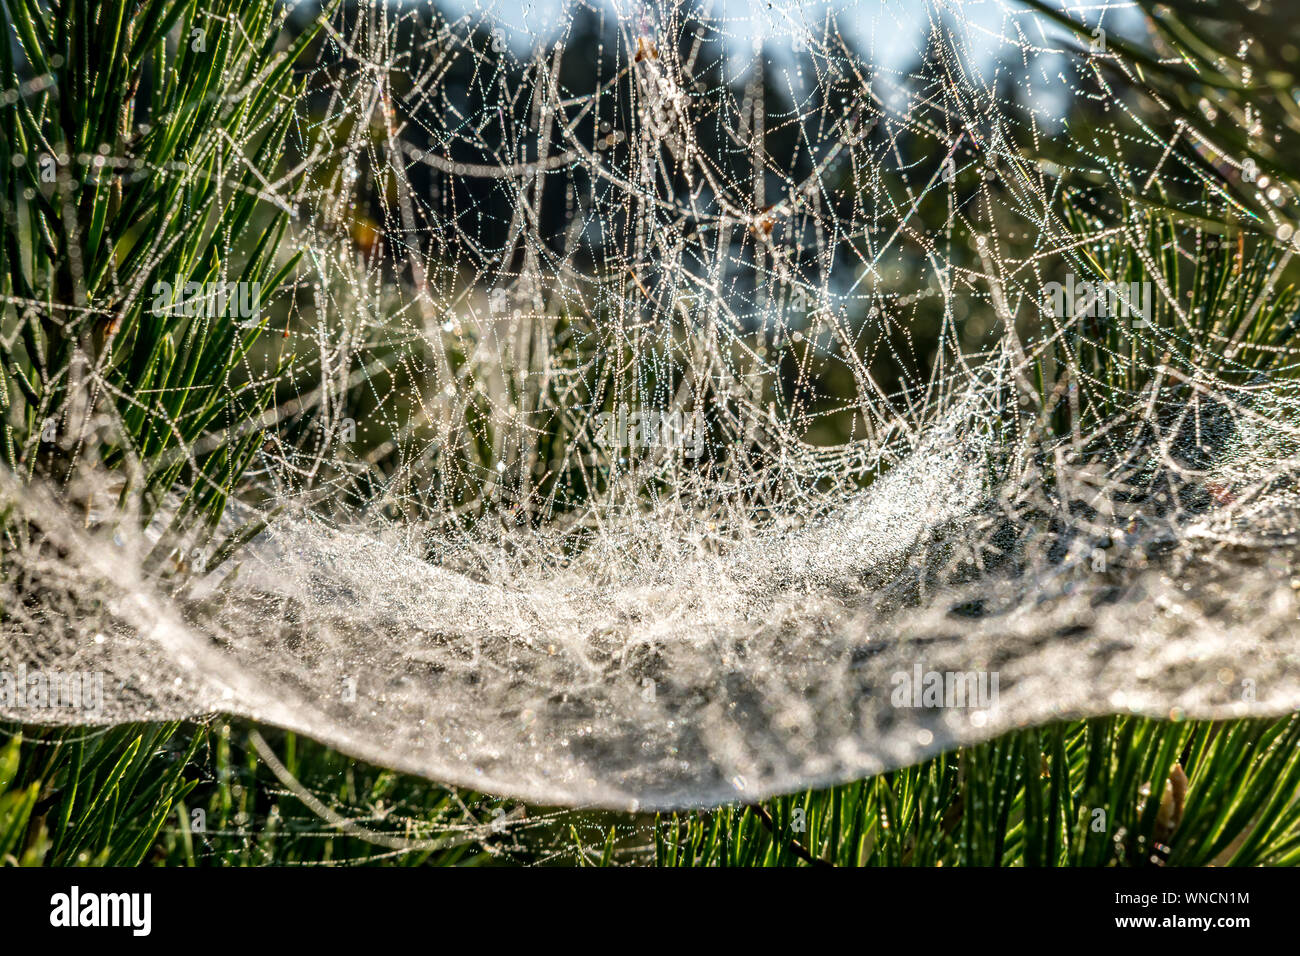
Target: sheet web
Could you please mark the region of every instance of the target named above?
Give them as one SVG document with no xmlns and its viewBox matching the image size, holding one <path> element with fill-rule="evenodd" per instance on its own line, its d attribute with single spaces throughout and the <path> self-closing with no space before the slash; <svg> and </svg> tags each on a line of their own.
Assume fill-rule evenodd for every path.
<svg viewBox="0 0 1300 956">
<path fill-rule="evenodd" d="M 1112 88 L 1118 54 L 1088 47 L 1017 5 L 927 4 L 914 42 L 914 5 L 887 3 L 867 36 L 848 28 L 852 11 L 776 7 L 738 17 L 661 3 L 570 9 L 535 36 L 493 13 L 452 17 L 418 4 L 357 7 L 331 21 L 303 106 L 304 175 L 280 198 L 298 210 L 292 246 L 305 252 L 298 286 L 275 303 L 297 359 L 223 532 L 264 519 L 259 534 L 209 572 L 212 543 L 196 537 L 162 563 L 147 562 L 167 515 L 142 527 L 104 504 L 123 487 L 91 468 L 57 488 L 4 476 L 4 499 L 32 533 L 7 553 L 5 668 L 107 674 L 97 713 L 52 709 L 42 719 L 99 724 L 228 713 L 299 731 L 357 757 L 447 783 L 554 805 L 649 809 L 711 805 L 858 778 L 1019 727 L 1092 713 L 1222 717 L 1283 713 L 1300 706 L 1296 582 L 1293 306 L 1278 284 L 1294 249 L 1284 213 L 1241 240 L 1154 213 L 1132 196 L 1232 210 L 1231 173 L 1218 183 L 1196 159 L 1214 144 L 1178 146 L 1134 115 L 1131 94 Z M 1221 262 L 1239 324 L 1209 322 L 1183 289 L 1194 262 Z M 1065 133 L 1059 119 L 1084 101 L 1089 124 Z M 892 66 L 885 50 L 913 41 L 914 55 Z M 1249 250 L 1264 249 L 1266 268 L 1247 268 Z"/>
</svg>

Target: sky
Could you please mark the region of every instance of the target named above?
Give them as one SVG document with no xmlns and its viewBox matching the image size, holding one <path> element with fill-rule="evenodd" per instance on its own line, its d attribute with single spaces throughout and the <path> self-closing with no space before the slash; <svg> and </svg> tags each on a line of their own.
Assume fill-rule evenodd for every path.
<svg viewBox="0 0 1300 956">
<path fill-rule="evenodd" d="M 976 63 L 989 63 L 1022 41 L 1051 47 L 1059 45 L 1064 33 L 1015 0 L 770 0 L 703 0 L 707 11 L 727 40 L 731 57 L 742 70 L 765 40 L 768 58 L 778 60 L 799 48 L 800 40 L 821 35 L 829 12 L 842 30 L 877 67 L 898 68 L 916 59 L 924 44 L 931 20 L 943 17 L 958 24 Z M 549 40 L 565 19 L 565 10 L 574 0 L 440 0 L 448 14 L 469 16 L 499 28 L 508 42 L 520 51 L 540 40 Z M 1116 33 L 1131 29 L 1140 19 L 1130 0 L 1058 0 L 1065 9 L 1088 23 L 1101 22 Z M 627 18 L 644 17 L 652 5 L 640 0 L 582 0 L 589 6 L 602 6 Z"/>
</svg>

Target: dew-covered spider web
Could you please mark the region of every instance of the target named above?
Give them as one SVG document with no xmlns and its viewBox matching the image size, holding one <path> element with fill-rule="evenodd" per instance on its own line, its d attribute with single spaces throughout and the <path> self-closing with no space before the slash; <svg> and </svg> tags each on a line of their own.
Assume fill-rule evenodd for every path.
<svg viewBox="0 0 1300 956">
<path fill-rule="evenodd" d="M 312 61 L 284 168 L 266 171 L 266 200 L 295 210 L 284 255 L 302 253 L 291 280 L 264 307 L 267 329 L 248 375 L 283 376 L 260 419 L 215 423 L 209 442 L 266 429 L 214 537 L 171 525 L 180 489 L 151 509 L 129 471 L 81 467 L 62 483 L 4 475 L 4 501 L 29 532 L 6 547 L 4 668 L 107 674 L 101 709 L 46 709 L 37 721 L 97 724 L 230 713 L 302 732 L 356 757 L 446 783 L 551 804 L 651 809 L 709 805 L 856 779 L 1011 730 L 1067 717 L 1119 713 L 1212 718 L 1282 713 L 1299 707 L 1294 299 L 1288 293 L 1297 199 L 1203 129 L 1160 122 L 1165 105 L 1105 35 L 1145 38 L 1146 22 L 1128 3 L 1088 4 L 1079 35 L 1016 2 L 592 3 L 550 8 L 353 4 L 331 17 Z M 1272 132 L 1222 107 L 1216 121 L 1266 141 Z M 32 709 L 7 706 L 0 717 L 33 721 Z M 179 164 L 169 176 L 211 175 Z"/>
</svg>

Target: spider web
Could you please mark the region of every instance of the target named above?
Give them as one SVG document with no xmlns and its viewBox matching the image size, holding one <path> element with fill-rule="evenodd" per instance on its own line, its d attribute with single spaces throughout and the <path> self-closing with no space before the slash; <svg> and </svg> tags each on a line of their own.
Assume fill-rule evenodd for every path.
<svg viewBox="0 0 1300 956">
<path fill-rule="evenodd" d="M 4 499 L 40 528 L 39 539 L 11 556 L 5 665 L 109 674 L 99 723 L 231 713 L 303 732 L 357 757 L 447 783 L 552 804 L 645 809 L 709 805 L 859 778 L 1024 726 L 1072 716 L 1114 713 L 1213 718 L 1281 713 L 1298 707 L 1293 350 L 1282 335 L 1263 345 L 1208 322 L 1170 279 L 1197 258 L 1246 255 L 1200 225 L 1159 226 L 1137 199 L 1198 193 L 1188 208 L 1238 208 L 1230 188 L 1196 161 L 1213 142 L 1170 143 L 1112 83 L 1118 55 L 1087 47 L 1016 4 L 884 3 L 877 9 L 777 5 L 752 13 L 661 3 L 570 7 L 535 34 L 501 11 L 453 16 L 421 4 L 357 6 L 331 20 L 303 106 L 304 174 L 278 200 L 299 210 L 292 246 L 305 252 L 297 286 L 277 300 L 296 359 L 266 423 L 267 439 L 224 530 L 265 519 L 257 536 L 210 574 L 183 549 L 164 570 L 143 565 L 158 527 L 85 516 L 102 476 L 56 490 L 4 477 Z M 1272 249 L 1266 272 L 1225 272 L 1248 323 L 1275 321 L 1292 249 L 1284 196 L 1250 242 Z M 1152 298 L 1056 314 L 1049 283 L 1099 280 L 1118 262 Z M 986 700 L 932 707 L 898 690 L 926 674 L 973 675 Z M 1101 4 L 1087 13 L 1089 24 L 1134 24 L 1127 4 Z M 1061 117 L 1083 101 L 1093 125 L 1063 134 Z M 41 720 L 86 722 L 85 713 L 51 710 Z"/>
</svg>

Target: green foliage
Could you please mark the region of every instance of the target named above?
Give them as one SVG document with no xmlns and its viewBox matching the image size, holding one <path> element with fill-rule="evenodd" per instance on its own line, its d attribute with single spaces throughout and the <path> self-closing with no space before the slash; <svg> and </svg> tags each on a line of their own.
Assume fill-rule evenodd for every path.
<svg viewBox="0 0 1300 956">
<path fill-rule="evenodd" d="M 134 726 L 88 735 L 57 732 L 13 736 L 0 751 L 0 861 L 28 865 L 245 865 L 298 864 L 477 865 L 518 862 L 674 866 L 1115 866 L 1296 865 L 1300 855 L 1300 716 L 1275 721 L 1169 722 L 1116 716 L 1026 730 L 852 784 L 767 800 L 760 805 L 649 817 L 594 811 L 551 812 L 519 808 L 361 763 L 293 734 L 273 733 L 269 745 L 248 725 Z M 1185 791 L 1172 783 L 1185 771 Z"/>
<path fill-rule="evenodd" d="M 468 865 L 490 861 L 497 802 L 443 789 L 417 779 L 361 764 L 325 747 L 282 733 L 273 736 L 297 791 L 283 787 L 250 742 L 262 737 L 244 725 L 127 725 L 107 731 L 15 731 L 0 751 L 0 865 L 242 865 L 391 862 L 407 865 Z M 324 820 L 316 811 L 316 804 L 339 809 L 346 822 Z"/>
<path fill-rule="evenodd" d="M 142 520 L 148 520 L 170 495 L 180 498 L 172 524 L 215 523 L 262 440 L 260 418 L 288 356 L 258 356 L 253 349 L 270 319 L 264 308 L 254 322 L 214 298 L 199 302 L 217 284 L 240 284 L 265 304 L 294 272 L 297 257 L 284 250 L 294 180 L 276 182 L 304 83 L 292 71 L 323 20 L 292 36 L 283 28 L 287 12 L 272 0 L 151 0 L 145 3 L 61 4 L 6 0 L 0 6 L 0 73 L 9 96 L 0 108 L 0 206 L 5 222 L 0 294 L 6 304 L 0 346 L 0 412 L 4 431 L 0 456 L 13 472 L 66 480 L 78 465 L 95 462 L 126 470 L 123 494 L 139 493 Z"/>
<path fill-rule="evenodd" d="M 1265 175 L 1288 186 L 1293 195 L 1300 190 L 1300 117 L 1294 93 L 1300 73 L 1300 52 L 1293 44 L 1295 10 L 1287 4 L 1251 5 L 1234 0 L 1141 0 L 1147 34 L 1140 42 L 1114 34 L 1106 36 L 1106 52 L 1088 59 L 1089 68 L 1104 72 L 1120 88 L 1132 87 L 1149 93 L 1140 120 L 1168 136 L 1165 141 L 1196 169 L 1224 204 L 1218 212 L 1205 212 L 1203 224 L 1275 237 L 1277 214 L 1258 185 L 1257 175 Z M 1134 203 L 1186 215 L 1186 207 L 1160 183 L 1156 192 L 1114 179 L 1108 184 Z M 1071 17 L 1046 0 L 1023 0 L 1025 5 L 1078 34 L 1082 50 L 1095 39 L 1095 28 Z"/>
<path fill-rule="evenodd" d="M 14 734 L 0 754 L 0 862 L 25 864 L 133 866 L 145 860 L 174 805 L 195 785 L 183 775 L 197 737 L 186 751 L 167 751 L 166 744 L 175 741 L 176 725 L 162 725 L 146 728 L 126 726 L 107 731 Z"/>
<path fill-rule="evenodd" d="M 1300 807 L 1293 798 L 1300 784 L 1300 720 L 1170 723 L 1115 717 L 1029 730 L 850 785 L 778 798 L 756 807 L 733 807 L 702 814 L 675 814 L 661 818 L 656 828 L 655 862 L 667 866 L 908 866 L 1293 865 L 1300 861 Z M 1180 762 L 1187 778 L 1184 808 L 1175 814 L 1172 782 L 1168 798 L 1162 789 Z"/>
<path fill-rule="evenodd" d="M 293 360 L 266 334 L 269 316 L 247 329 L 232 317 L 155 308 L 154 284 L 233 283 L 259 284 L 263 301 L 291 282 L 298 260 L 285 246 L 296 195 L 285 144 L 306 135 L 299 123 L 303 80 L 293 73 L 327 13 L 294 34 L 274 0 L 107 0 L 103 3 L 0 0 L 0 93 L 18 92 L 0 100 L 0 213 L 4 220 L 0 294 L 0 458 L 13 473 L 61 480 L 92 459 L 125 473 L 122 497 L 139 492 L 145 522 L 175 497 L 174 529 L 216 523 L 265 437 L 260 422 Z M 489 827 L 501 806 L 356 761 L 291 734 L 275 734 L 276 769 L 247 727 L 162 725 L 88 732 L 27 729 L 0 746 L 0 864 L 71 865 L 332 863 L 481 864 L 500 858 L 614 865 L 647 859 L 666 866 L 815 865 L 1295 865 L 1300 857 L 1300 718 L 1210 724 L 1115 717 L 1031 729 L 844 786 L 652 821 L 609 814 L 577 814 L 572 825 L 501 835 Z M 1037 369 L 1050 435 L 1086 434 L 1123 411 L 1163 364 L 1207 369 L 1234 383 L 1270 371 L 1294 336 L 1295 295 L 1274 285 L 1280 254 L 1272 209 L 1243 176 L 1245 161 L 1294 190 L 1300 189 L 1300 124 L 1293 94 L 1297 71 L 1272 44 L 1286 37 L 1250 11 L 1236 13 L 1260 42 L 1239 57 L 1225 5 L 1166 0 L 1149 50 L 1112 36 L 1110 47 L 1135 67 L 1130 81 L 1158 96 L 1173 148 L 1205 174 L 1196 195 L 1180 196 L 1114 179 L 1069 182 L 1063 208 L 1081 238 L 1101 232 L 1081 196 L 1091 187 L 1122 199 L 1116 220 L 1130 232 L 1125 242 L 1084 244 L 1078 251 L 1101 281 L 1160 283 L 1153 332 L 1137 337 L 1119 323 L 1083 324 L 1061 337 Z M 525 467 L 535 476 L 535 498 L 519 508 L 549 514 L 557 498 L 583 499 L 604 487 L 605 475 L 588 473 L 571 447 L 590 438 L 556 420 Z M 474 457 L 488 463 L 500 455 L 485 402 L 466 410 Z M 565 315 L 539 349 L 572 349 L 582 365 L 582 319 Z M 1220 155 L 1202 154 L 1176 128 L 1222 144 Z M 543 407 L 545 395 L 505 393 L 500 404 Z M 1190 258 L 1177 256 L 1178 229 L 1198 229 Z M 1048 3 L 1025 3 L 1075 28 Z M 1096 69 L 1116 72 L 1117 59 L 1097 59 Z M 108 411 L 109 428 L 86 425 Z M 249 537 L 235 534 L 222 557 Z M 588 391 L 582 402 L 614 400 Z M 1174 794 L 1188 778 L 1182 809 Z"/>
</svg>

